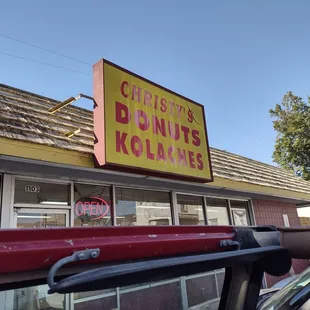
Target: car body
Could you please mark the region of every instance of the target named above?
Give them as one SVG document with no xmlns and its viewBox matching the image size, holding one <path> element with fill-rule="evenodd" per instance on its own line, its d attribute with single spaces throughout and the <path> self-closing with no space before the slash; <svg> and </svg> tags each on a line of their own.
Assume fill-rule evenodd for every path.
<svg viewBox="0 0 310 310">
<path fill-rule="evenodd" d="M 303 310 L 310 309 L 310 295 L 308 291 L 310 287 L 310 267 L 298 275 L 290 277 L 279 282 L 272 288 L 261 293 L 259 299 L 257 307 L 258 310 L 266 310 L 283 309 L 288 310 L 295 309 L 299 309 Z M 298 304 L 298 308 L 292 305 L 293 303 Z"/>
<path fill-rule="evenodd" d="M 296 276 L 297 275 L 294 275 L 283 279 L 272 286 L 271 288 L 262 289 L 261 288 L 257 306 L 258 307 L 262 305 L 262 304 L 266 302 L 266 300 L 273 296 L 274 294 L 284 287 L 293 280 Z"/>
</svg>

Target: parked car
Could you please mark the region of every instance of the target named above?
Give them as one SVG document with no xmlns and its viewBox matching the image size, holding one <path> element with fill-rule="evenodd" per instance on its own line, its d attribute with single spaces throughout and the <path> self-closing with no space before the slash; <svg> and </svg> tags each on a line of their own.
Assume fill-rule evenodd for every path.
<svg viewBox="0 0 310 310">
<path fill-rule="evenodd" d="M 282 280 L 273 285 L 271 288 L 263 289 L 260 290 L 260 293 L 257 306 L 258 307 L 265 303 L 267 299 L 268 299 L 281 289 L 284 287 L 294 279 L 296 278 L 296 275 L 293 275 Z"/>
<path fill-rule="evenodd" d="M 261 293 L 259 299 L 257 307 L 258 310 L 276 310 L 274 309 L 289 310 L 295 309 L 304 310 L 310 310 L 310 266 L 299 275 L 290 277 L 286 279 L 282 283 L 278 283 L 272 288 L 268 291 Z M 281 288 L 281 287 L 286 281 L 286 285 Z"/>
</svg>

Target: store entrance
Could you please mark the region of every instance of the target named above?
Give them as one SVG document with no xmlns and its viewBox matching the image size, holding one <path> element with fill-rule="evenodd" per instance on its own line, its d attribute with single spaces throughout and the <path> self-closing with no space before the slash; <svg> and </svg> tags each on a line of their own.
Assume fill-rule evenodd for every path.
<svg viewBox="0 0 310 310">
<path fill-rule="evenodd" d="M 32 310 L 69 309 L 69 296 L 61 295 L 58 294 L 48 295 L 48 285 L 41 285 L 39 286 L 19 289 L 9 292 L 12 295 L 7 300 L 13 302 L 10 306 L 7 304 L 5 309 L 22 310 Z M 40 228 L 65 227 L 69 227 L 69 210 L 57 209 L 14 208 L 14 228 L 31 229 Z"/>
<path fill-rule="evenodd" d="M 14 228 L 30 228 L 35 229 L 33 228 L 38 228 L 69 227 L 69 211 L 60 209 L 38 209 L 18 208 L 14 208 L 14 224 L 15 222 Z"/>
</svg>

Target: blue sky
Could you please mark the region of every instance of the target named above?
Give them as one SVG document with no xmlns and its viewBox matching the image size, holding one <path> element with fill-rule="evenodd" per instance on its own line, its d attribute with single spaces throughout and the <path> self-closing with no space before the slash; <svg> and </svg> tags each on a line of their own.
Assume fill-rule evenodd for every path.
<svg viewBox="0 0 310 310">
<path fill-rule="evenodd" d="M 268 163 L 272 163 L 272 154 L 276 135 L 268 112 L 276 103 L 280 103 L 283 95 L 290 90 L 303 98 L 309 94 L 310 42 L 310 2 L 306 0 L 216 1 L 200 0 L 192 1 L 178 0 L 154 1 L 136 0 L 128 1 L 112 0 L 108 1 L 80 0 L 54 1 L 12 0 L 1 3 L 0 33 L 85 61 L 89 66 L 0 37 L 0 78 L 0 82 L 60 100 L 82 93 L 92 95 L 92 64 L 103 57 L 205 105 L 210 146 L 222 149 Z M 81 74 L 45 66 L 6 56 L 1 53 L 7 53 L 85 72 Z M 90 102 L 80 101 L 79 106 L 91 108 Z"/>
</svg>

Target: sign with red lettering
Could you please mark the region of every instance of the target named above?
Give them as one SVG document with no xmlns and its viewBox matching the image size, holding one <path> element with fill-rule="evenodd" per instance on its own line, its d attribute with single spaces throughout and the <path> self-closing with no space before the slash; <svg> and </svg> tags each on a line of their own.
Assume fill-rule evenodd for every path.
<svg viewBox="0 0 310 310">
<path fill-rule="evenodd" d="M 105 60 L 101 60 L 94 67 L 94 97 L 95 101 L 94 116 L 94 123 L 95 141 L 94 150 L 97 163 L 100 167 L 140 173 L 150 175 L 204 182 L 213 181 L 204 110 L 203 106 L 111 63 Z"/>
<path fill-rule="evenodd" d="M 90 219 L 88 220 L 98 220 L 103 218 L 108 214 L 109 210 L 109 206 L 107 202 L 103 199 L 99 197 L 93 196 L 89 196 L 91 197 L 86 197 L 82 198 L 75 202 L 74 209 L 75 207 L 75 212 L 78 217 L 86 217 Z"/>
</svg>

